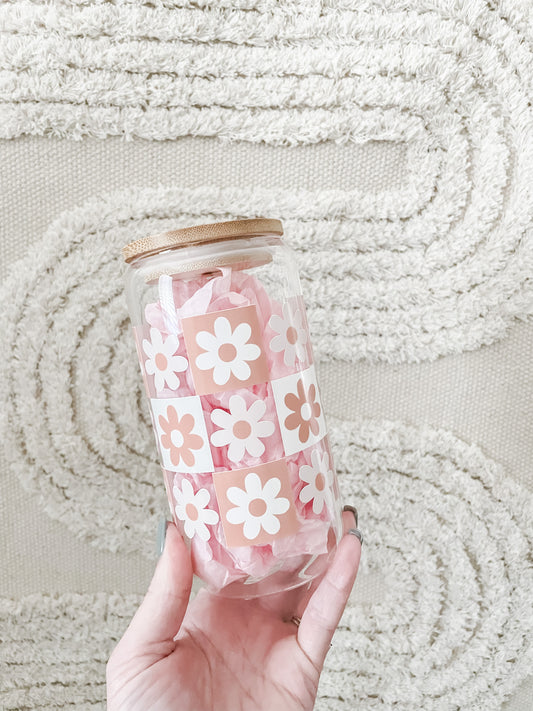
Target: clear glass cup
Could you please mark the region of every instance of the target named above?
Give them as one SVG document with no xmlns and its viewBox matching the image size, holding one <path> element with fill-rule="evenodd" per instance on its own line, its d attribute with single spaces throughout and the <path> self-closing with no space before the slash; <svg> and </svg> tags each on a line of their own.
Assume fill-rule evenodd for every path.
<svg viewBox="0 0 533 711">
<path fill-rule="evenodd" d="M 278 220 L 256 219 L 195 226 L 151 236 L 129 244 L 122 250 L 127 263 L 126 296 L 171 512 L 177 527 L 190 543 L 194 571 L 213 592 L 232 597 L 255 597 L 301 586 L 324 572 L 342 534 L 340 497 L 315 370 L 309 332 L 294 252 L 281 240 L 282 226 Z"/>
</svg>

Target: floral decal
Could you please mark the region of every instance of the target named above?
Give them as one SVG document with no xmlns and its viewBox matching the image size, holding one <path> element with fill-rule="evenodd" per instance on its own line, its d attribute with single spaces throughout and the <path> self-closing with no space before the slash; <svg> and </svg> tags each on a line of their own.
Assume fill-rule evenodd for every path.
<svg viewBox="0 0 533 711">
<path fill-rule="evenodd" d="M 150 330 L 150 340 L 144 339 L 142 343 L 142 347 L 144 352 L 148 358 L 145 363 L 145 368 L 147 373 L 154 376 L 155 389 L 159 391 L 164 390 L 165 384 L 172 390 L 177 390 L 180 384 L 177 374 L 186 370 L 188 366 L 188 362 L 186 358 L 176 354 L 179 347 L 179 340 L 177 336 L 172 334 L 167 336 L 166 340 L 163 340 L 163 334 L 157 329 L 152 327 Z"/>
<path fill-rule="evenodd" d="M 292 313 L 288 302 L 284 302 L 282 309 L 283 317 L 276 314 L 272 315 L 269 321 L 270 327 L 278 334 L 271 339 L 270 343 L 270 347 L 273 352 L 283 352 L 284 356 L 284 362 L 286 366 L 293 366 L 296 358 L 302 362 L 305 358 L 305 345 L 308 339 L 306 328 L 304 328 L 301 310 L 297 309 Z"/>
<path fill-rule="evenodd" d="M 281 481 L 276 477 L 269 479 L 263 486 L 260 478 L 257 473 L 251 472 L 246 475 L 243 488 L 232 486 L 227 491 L 227 497 L 236 506 L 227 511 L 226 518 L 231 524 L 244 524 L 243 533 L 246 539 L 251 540 L 255 539 L 262 530 L 271 535 L 278 533 L 281 525 L 277 516 L 288 511 L 289 507 L 289 499 L 282 497 L 276 498 L 281 488 Z"/>
<path fill-rule="evenodd" d="M 195 495 L 192 485 L 189 480 L 183 478 L 181 488 L 174 484 L 173 492 L 176 503 L 175 510 L 178 519 L 184 521 L 184 528 L 186 535 L 190 538 L 197 534 L 203 541 L 208 541 L 211 534 L 206 524 L 212 525 L 218 523 L 219 519 L 219 515 L 216 511 L 206 508 L 210 500 L 210 492 L 206 489 L 200 489 Z"/>
<path fill-rule="evenodd" d="M 211 443 L 215 446 L 220 447 L 228 445 L 228 458 L 235 463 L 242 460 L 246 452 L 253 457 L 261 457 L 265 451 L 265 446 L 261 439 L 271 436 L 275 430 L 275 424 L 270 421 L 261 421 L 266 411 L 266 403 L 258 399 L 253 402 L 247 410 L 245 399 L 237 394 L 229 399 L 229 413 L 221 409 L 215 409 L 211 414 L 212 421 L 221 428 L 211 435 Z"/>
<path fill-rule="evenodd" d="M 196 434 L 192 433 L 195 423 L 194 416 L 188 413 L 179 418 L 174 406 L 168 406 L 166 419 L 161 415 L 159 415 L 159 424 L 164 433 L 161 437 L 161 444 L 163 448 L 170 450 L 170 458 L 173 465 L 178 466 L 182 460 L 187 467 L 194 467 L 195 460 L 195 456 L 192 450 L 200 450 L 204 443 L 202 437 Z"/>
<path fill-rule="evenodd" d="M 202 395 L 228 390 L 234 390 L 260 383 L 266 382 L 270 379 L 268 365 L 264 348 L 262 344 L 262 330 L 255 305 L 236 307 L 189 317 L 182 318 L 181 322 L 196 393 Z"/>
<path fill-rule="evenodd" d="M 232 374 L 241 381 L 245 381 L 250 378 L 251 370 L 247 361 L 256 360 L 262 352 L 257 345 L 248 342 L 251 335 L 251 326 L 245 322 L 239 324 L 233 331 L 230 322 L 226 317 L 220 316 L 214 321 L 214 335 L 208 331 L 200 331 L 196 337 L 197 344 L 206 351 L 196 358 L 196 366 L 203 371 L 213 369 L 213 380 L 218 385 L 225 385 Z"/>
<path fill-rule="evenodd" d="M 319 514 L 323 511 L 324 504 L 334 480 L 333 473 L 329 466 L 329 457 L 327 452 L 324 452 L 321 457 L 318 450 L 314 449 L 311 454 L 311 466 L 307 465 L 300 466 L 299 475 L 301 480 L 307 483 L 301 491 L 299 495 L 300 500 L 304 503 L 313 502 L 313 513 Z"/>
<path fill-rule="evenodd" d="M 319 431 L 319 425 L 318 418 L 321 413 L 321 407 L 317 400 L 316 386 L 312 383 L 306 392 L 304 387 L 303 380 L 299 379 L 297 383 L 297 394 L 289 393 L 285 396 L 284 402 L 288 409 L 292 411 L 285 419 L 285 427 L 289 430 L 298 430 L 298 435 L 300 442 L 305 443 L 309 438 L 309 432 L 316 436 Z"/>
<path fill-rule="evenodd" d="M 284 458 L 245 468 L 214 472 L 213 479 L 226 546 L 233 547 L 268 544 L 274 540 L 295 534 L 301 528 L 294 501 L 294 493 L 286 460 Z"/>
</svg>

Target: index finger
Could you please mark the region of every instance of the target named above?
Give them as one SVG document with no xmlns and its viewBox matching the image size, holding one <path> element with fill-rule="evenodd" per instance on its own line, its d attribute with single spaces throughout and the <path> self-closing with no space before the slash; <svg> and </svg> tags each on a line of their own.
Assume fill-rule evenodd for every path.
<svg viewBox="0 0 533 711">
<path fill-rule="evenodd" d="M 306 655 L 318 669 L 321 669 L 330 645 L 332 637 L 339 622 L 354 584 L 359 564 L 361 552 L 361 544 L 358 538 L 351 534 L 345 533 L 339 544 L 337 551 L 330 566 L 309 601 L 302 615 L 297 636 L 298 643 Z M 354 521 L 352 512 L 346 512 L 343 516 L 346 525 L 348 518 Z"/>
</svg>

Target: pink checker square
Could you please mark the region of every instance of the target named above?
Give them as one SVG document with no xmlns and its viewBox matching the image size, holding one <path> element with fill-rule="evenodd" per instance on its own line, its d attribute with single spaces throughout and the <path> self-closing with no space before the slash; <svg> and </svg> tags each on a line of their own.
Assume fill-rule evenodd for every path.
<svg viewBox="0 0 533 711">
<path fill-rule="evenodd" d="M 181 322 L 192 374 L 197 395 L 202 395 L 245 387 L 269 381 L 269 371 L 255 305 L 250 305 L 184 318 Z"/>
<path fill-rule="evenodd" d="M 223 528 L 227 547 L 267 544 L 274 540 L 296 533 L 299 527 L 295 506 L 293 501 L 288 469 L 284 458 L 253 467 L 214 473 L 213 478 Z"/>
</svg>

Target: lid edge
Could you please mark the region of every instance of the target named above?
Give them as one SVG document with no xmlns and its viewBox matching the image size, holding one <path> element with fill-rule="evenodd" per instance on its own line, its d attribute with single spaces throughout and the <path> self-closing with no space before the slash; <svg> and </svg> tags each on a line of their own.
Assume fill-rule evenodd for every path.
<svg viewBox="0 0 533 711">
<path fill-rule="evenodd" d="M 147 256 L 169 248 L 183 246 L 213 242 L 225 239 L 233 239 L 271 234 L 279 236 L 283 235 L 283 227 L 280 219 L 268 218 L 255 218 L 251 219 L 236 220 L 198 225 L 154 234 L 134 241 L 122 248 L 122 254 L 125 262 L 128 263 L 141 256 Z"/>
</svg>

